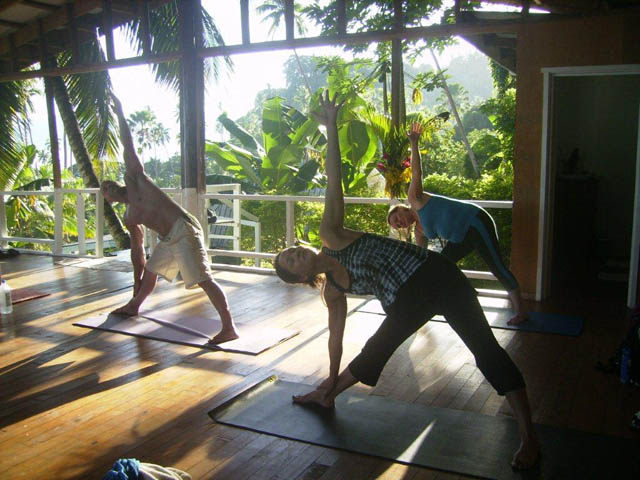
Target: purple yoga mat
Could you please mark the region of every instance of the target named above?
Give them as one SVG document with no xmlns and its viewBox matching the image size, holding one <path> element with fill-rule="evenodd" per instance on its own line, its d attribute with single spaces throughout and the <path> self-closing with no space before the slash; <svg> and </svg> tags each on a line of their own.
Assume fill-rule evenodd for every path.
<svg viewBox="0 0 640 480">
<path fill-rule="evenodd" d="M 172 319 L 155 318 L 148 315 L 131 317 L 109 314 L 103 314 L 74 322 L 75 326 L 101 330 L 117 333 L 201 348 L 256 355 L 298 334 L 299 331 L 255 325 L 236 325 L 241 338 L 217 345 L 209 344 L 208 340 L 220 330 L 221 325 L 218 319 L 184 316 L 178 320 Z"/>
</svg>

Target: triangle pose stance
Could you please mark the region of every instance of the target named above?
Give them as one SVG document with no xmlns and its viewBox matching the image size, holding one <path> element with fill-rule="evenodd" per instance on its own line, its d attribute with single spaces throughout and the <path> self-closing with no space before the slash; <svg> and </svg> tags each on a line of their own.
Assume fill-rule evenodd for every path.
<svg viewBox="0 0 640 480">
<path fill-rule="evenodd" d="M 233 340 L 239 337 L 229 310 L 225 294 L 220 287 L 213 279 L 205 246 L 203 230 L 198 220 L 175 202 L 160 189 L 153 182 L 146 174 L 135 150 L 130 131 L 118 99 L 113 97 L 114 108 L 119 120 L 119 129 L 124 151 L 125 171 L 125 186 L 109 180 L 102 181 L 101 191 L 108 202 L 121 202 L 127 205 L 123 220 L 131 235 L 131 255 L 134 271 L 134 296 L 125 306 L 116 309 L 113 313 L 131 316 L 137 315 L 141 305 L 156 286 L 158 274 L 171 282 L 180 271 L 186 288 L 201 286 L 218 312 L 222 325 L 220 332 L 211 339 L 211 343 L 220 343 Z M 142 225 L 155 231 L 161 239 L 147 262 L 145 258 Z"/>
<path fill-rule="evenodd" d="M 304 283 L 314 286 L 324 285 L 323 296 L 328 309 L 330 376 L 315 390 L 305 395 L 294 397 L 294 401 L 332 407 L 336 396 L 358 382 L 375 385 L 385 365 L 395 350 L 435 314 L 442 314 L 474 355 L 478 367 L 500 395 L 505 395 L 515 415 L 520 431 L 521 443 L 513 457 L 512 465 L 517 468 L 529 468 L 536 463 L 539 450 L 533 427 L 524 380 L 519 370 L 495 338 L 485 318 L 474 289 L 455 264 L 442 255 L 413 244 L 373 234 L 352 230 L 344 227 L 344 201 L 341 179 L 340 151 L 338 141 L 337 116 L 341 105 L 327 93 L 321 101 L 321 111 L 315 114 L 316 118 L 327 127 L 327 152 L 326 167 L 328 182 L 320 231 L 323 247 L 320 252 L 304 246 L 290 247 L 280 252 L 275 260 L 276 271 L 282 280 L 289 283 Z M 381 302 L 387 315 L 382 324 L 351 363 L 340 372 L 343 336 L 347 312 L 346 293 L 375 295 Z"/>
<path fill-rule="evenodd" d="M 499 250 L 497 231 L 493 218 L 482 208 L 474 204 L 425 192 L 422 188 L 422 172 L 418 141 L 423 129 L 419 124 L 413 124 L 408 134 L 411 147 L 411 162 L 412 176 L 408 192 L 407 200 L 410 206 L 400 204 L 392 207 L 387 217 L 388 224 L 395 229 L 408 228 L 415 224 L 416 243 L 421 246 L 426 246 L 426 239 L 440 238 L 448 242 L 441 253 L 455 264 L 473 251 L 477 251 L 506 290 L 516 314 L 507 323 L 511 325 L 518 325 L 527 319 L 523 312 L 518 281 L 505 265 Z"/>
</svg>

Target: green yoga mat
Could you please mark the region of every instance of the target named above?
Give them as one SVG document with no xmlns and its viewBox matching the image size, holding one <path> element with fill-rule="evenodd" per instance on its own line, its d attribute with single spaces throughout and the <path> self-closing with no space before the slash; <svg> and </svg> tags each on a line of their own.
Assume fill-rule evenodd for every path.
<svg viewBox="0 0 640 480">
<path fill-rule="evenodd" d="M 640 478 L 638 443 L 628 440 L 538 425 L 536 431 L 541 444 L 542 457 L 535 468 L 526 472 L 514 472 L 510 466 L 512 456 L 519 443 L 518 429 L 514 419 L 406 403 L 379 396 L 345 392 L 337 398 L 335 410 L 302 406 L 291 402 L 292 395 L 310 392 L 311 386 L 281 381 L 274 377 L 270 377 L 209 412 L 211 418 L 220 423 L 280 437 L 382 458 L 405 464 L 417 465 L 460 474 L 495 479 L 621 479 Z"/>
<path fill-rule="evenodd" d="M 579 336 L 582 332 L 584 320 L 581 316 L 568 315 L 555 313 L 533 312 L 527 312 L 528 319 L 524 322 L 518 325 L 508 325 L 507 321 L 515 314 L 511 309 L 498 306 L 494 306 L 499 302 L 492 302 L 493 299 L 479 298 L 487 320 L 492 328 L 499 328 L 532 332 L 547 333 L 571 336 Z M 380 315 L 386 315 L 380 303 L 376 298 L 365 302 L 356 308 L 355 311 Z M 430 321 L 446 322 L 443 316 L 435 316 Z"/>
</svg>

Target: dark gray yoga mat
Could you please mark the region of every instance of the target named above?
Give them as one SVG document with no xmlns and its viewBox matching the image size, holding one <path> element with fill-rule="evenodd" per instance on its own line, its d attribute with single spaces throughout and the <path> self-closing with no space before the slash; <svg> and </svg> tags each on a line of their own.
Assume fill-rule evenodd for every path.
<svg viewBox="0 0 640 480">
<path fill-rule="evenodd" d="M 406 403 L 379 396 L 345 392 L 337 398 L 335 410 L 304 406 L 292 403 L 291 396 L 309 392 L 313 387 L 279 380 L 275 377 L 270 377 L 209 412 L 210 417 L 217 422 L 289 439 L 373 456 L 404 463 L 484 478 L 499 479 L 627 479 L 640 472 L 638 446 L 634 441 L 539 425 L 535 427 L 542 447 L 541 460 L 535 468 L 526 472 L 514 472 L 510 466 L 511 457 L 519 444 L 517 424 L 514 419 Z"/>
<path fill-rule="evenodd" d="M 110 314 L 103 314 L 76 322 L 72 325 L 173 343 L 208 349 L 256 355 L 298 334 L 299 331 L 255 325 L 248 326 L 241 324 L 236 325 L 241 338 L 216 345 L 207 342 L 220 330 L 221 324 L 218 319 L 208 319 L 192 316 L 184 316 L 177 320 L 174 314 L 167 319 L 142 316 L 129 317 Z"/>
<path fill-rule="evenodd" d="M 497 306 L 493 299 L 488 299 L 480 297 L 480 301 L 487 320 L 492 328 L 499 328 L 532 332 L 557 334 L 571 336 L 579 336 L 582 332 L 584 320 L 581 316 L 539 312 L 527 312 L 528 319 L 524 322 L 518 325 L 508 325 L 507 321 L 515 314 L 511 309 Z M 386 315 L 380 303 L 377 299 L 372 299 L 367 301 L 355 309 L 355 311 L 366 313 L 371 313 L 381 315 Z M 446 322 L 445 318 L 439 315 L 432 318 L 431 321 Z"/>
</svg>

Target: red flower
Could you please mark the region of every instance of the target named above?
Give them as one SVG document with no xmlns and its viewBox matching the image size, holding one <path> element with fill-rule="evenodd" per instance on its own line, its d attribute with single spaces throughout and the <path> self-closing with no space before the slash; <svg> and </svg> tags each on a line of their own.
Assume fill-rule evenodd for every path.
<svg viewBox="0 0 640 480">
<path fill-rule="evenodd" d="M 384 163 L 381 162 L 377 164 L 376 167 L 380 172 L 384 173 L 386 170 L 386 165 L 385 167 Z"/>
</svg>

